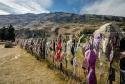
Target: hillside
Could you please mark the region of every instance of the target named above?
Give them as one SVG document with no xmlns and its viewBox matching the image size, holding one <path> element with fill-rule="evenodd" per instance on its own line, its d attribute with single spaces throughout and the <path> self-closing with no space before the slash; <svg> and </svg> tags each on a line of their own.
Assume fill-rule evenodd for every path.
<svg viewBox="0 0 125 84">
<path fill-rule="evenodd" d="M 58 12 L 54 12 L 56 13 L 50 13 L 34 14 L 28 13 L 28 14 L 12 15 L 0 15 L 0 27 L 6 26 L 6 25 L 10 24 L 14 25 L 16 29 L 26 28 L 35 29 L 33 28 L 37 29 L 41 29 L 45 27 L 47 26 L 45 25 L 52 25 L 56 23 L 76 23 L 89 22 L 93 21 L 96 22 L 94 21 L 98 22 L 96 21 L 101 22 L 112 21 L 125 22 L 125 17 L 111 16 L 99 15 L 95 15 L 87 14 L 81 15 L 70 13 Z M 48 24 L 46 24 L 46 22 L 51 22 Z"/>
<path fill-rule="evenodd" d="M 29 14 L 12 15 L 0 15 L 0 28 L 2 28 L 4 26 L 9 26 L 7 25 L 12 24 L 16 30 L 16 34 L 17 38 L 20 37 L 28 38 L 31 37 L 43 37 L 45 31 L 49 36 L 53 36 L 51 35 L 55 34 L 55 30 L 58 30 L 58 33 L 61 34 L 69 35 L 70 34 L 78 34 L 84 29 L 97 29 L 102 25 L 107 22 L 110 22 L 115 21 L 121 24 L 120 25 L 120 26 L 125 29 L 125 24 L 124 26 L 125 18 L 125 17 L 111 16 L 101 15 L 97 15 L 87 14 L 81 15 L 70 13 L 58 12 L 54 12 L 56 13 L 49 13 L 35 14 L 27 13 Z"/>
</svg>

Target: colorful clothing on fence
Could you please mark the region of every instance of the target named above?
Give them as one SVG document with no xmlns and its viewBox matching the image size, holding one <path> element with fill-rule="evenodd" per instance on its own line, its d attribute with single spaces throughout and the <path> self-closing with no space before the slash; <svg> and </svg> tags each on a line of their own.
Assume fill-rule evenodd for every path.
<svg viewBox="0 0 125 84">
<path fill-rule="evenodd" d="M 56 49 L 55 60 L 57 61 L 61 61 L 62 59 L 62 42 L 60 37 L 57 43 Z"/>
<path fill-rule="evenodd" d="M 90 84 L 96 84 L 97 81 L 96 80 L 95 70 L 96 58 L 96 54 L 92 47 L 93 45 L 90 44 L 90 48 L 85 52 L 85 60 L 88 73 L 87 78 L 87 83 Z"/>
</svg>

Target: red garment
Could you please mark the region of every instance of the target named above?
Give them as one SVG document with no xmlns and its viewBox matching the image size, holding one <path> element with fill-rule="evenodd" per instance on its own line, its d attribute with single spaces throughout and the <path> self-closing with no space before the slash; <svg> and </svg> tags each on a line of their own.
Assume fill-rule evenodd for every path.
<svg viewBox="0 0 125 84">
<path fill-rule="evenodd" d="M 62 51 L 62 43 L 60 38 L 57 44 L 56 49 L 55 60 L 57 61 L 61 61 L 62 59 L 62 54 L 61 56 L 62 52 L 61 49 Z"/>
<path fill-rule="evenodd" d="M 57 44 L 57 49 L 62 49 L 62 43 L 60 39 Z"/>
<path fill-rule="evenodd" d="M 63 57 L 62 53 L 59 49 L 59 51 L 57 51 L 55 58 L 56 61 L 62 61 Z"/>
</svg>

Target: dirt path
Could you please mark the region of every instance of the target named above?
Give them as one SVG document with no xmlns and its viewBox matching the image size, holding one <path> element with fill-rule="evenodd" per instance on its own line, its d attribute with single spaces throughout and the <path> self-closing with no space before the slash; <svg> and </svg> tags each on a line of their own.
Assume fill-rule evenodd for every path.
<svg viewBox="0 0 125 84">
<path fill-rule="evenodd" d="M 53 71 L 54 70 L 50 70 L 44 62 L 40 62 L 34 58 L 34 57 L 27 53 L 23 50 L 18 47 L 12 48 L 3 48 L 3 45 L 0 45 L 0 84 L 67 84 L 67 81 L 61 80 L 58 73 Z"/>
</svg>

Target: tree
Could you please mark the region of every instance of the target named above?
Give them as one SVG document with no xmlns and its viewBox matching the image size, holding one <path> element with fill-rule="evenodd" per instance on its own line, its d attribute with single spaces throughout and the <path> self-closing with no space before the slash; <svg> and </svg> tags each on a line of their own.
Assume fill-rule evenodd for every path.
<svg viewBox="0 0 125 84">
<path fill-rule="evenodd" d="M 15 31 L 14 27 L 10 24 L 8 28 L 8 32 L 9 32 L 8 36 L 9 36 L 8 40 L 16 41 L 15 40 Z"/>
<path fill-rule="evenodd" d="M 5 40 L 5 36 L 6 28 L 4 26 L 0 31 L 1 31 L 1 35 L 0 36 L 2 41 Z"/>
<path fill-rule="evenodd" d="M 5 27 L 1 28 L 0 31 L 0 38 L 2 41 L 5 40 L 11 41 L 15 41 L 15 30 L 13 26 L 11 25 L 10 24 L 7 28 Z"/>
</svg>

